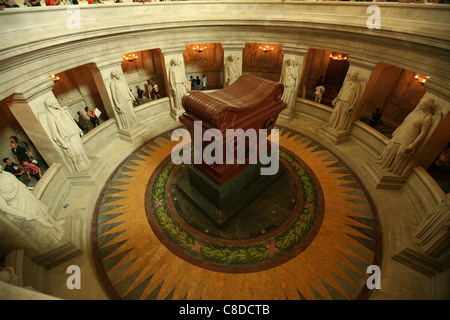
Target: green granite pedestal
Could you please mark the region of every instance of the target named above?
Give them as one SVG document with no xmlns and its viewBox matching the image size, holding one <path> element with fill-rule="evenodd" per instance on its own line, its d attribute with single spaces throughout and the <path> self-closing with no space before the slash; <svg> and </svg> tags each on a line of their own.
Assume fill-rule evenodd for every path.
<svg viewBox="0 0 450 320">
<path fill-rule="evenodd" d="M 235 218 L 240 212 L 257 199 L 259 195 L 281 178 L 287 170 L 284 166 L 280 166 L 277 174 L 264 176 L 260 174 L 261 164 L 254 164 L 249 166 L 236 176 L 221 186 L 217 185 L 192 165 L 187 165 L 188 174 L 176 182 L 177 190 L 207 218 L 211 222 L 218 228 L 222 228 Z"/>
</svg>

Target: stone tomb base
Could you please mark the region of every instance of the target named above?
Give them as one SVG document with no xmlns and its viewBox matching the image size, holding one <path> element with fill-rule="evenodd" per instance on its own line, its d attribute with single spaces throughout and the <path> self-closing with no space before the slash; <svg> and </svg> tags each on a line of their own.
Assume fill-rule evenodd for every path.
<svg viewBox="0 0 450 320">
<path fill-rule="evenodd" d="M 221 186 L 218 185 L 208 178 L 193 165 L 187 165 L 177 176 L 176 187 L 179 194 L 195 208 L 195 210 L 200 212 L 212 223 L 217 227 L 221 228 L 225 226 L 243 210 L 260 196 L 264 191 L 268 189 L 285 174 L 286 168 L 282 165 L 275 175 L 260 175 L 261 164 L 248 165 L 249 166 L 236 176 Z"/>
</svg>

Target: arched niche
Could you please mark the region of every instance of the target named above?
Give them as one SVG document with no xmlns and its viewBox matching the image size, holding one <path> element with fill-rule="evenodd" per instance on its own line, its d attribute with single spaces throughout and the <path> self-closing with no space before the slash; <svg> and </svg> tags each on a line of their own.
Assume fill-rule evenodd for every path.
<svg viewBox="0 0 450 320">
<path fill-rule="evenodd" d="M 144 90 L 145 94 L 142 99 L 137 99 L 138 104 L 145 103 L 151 101 L 152 97 L 150 93 L 151 87 L 148 81 L 154 81 L 159 86 L 160 92 L 160 96 L 163 97 L 167 96 L 167 93 L 165 85 L 164 71 L 163 66 L 165 62 L 160 49 L 150 49 L 141 51 L 128 53 L 123 53 L 123 60 L 121 65 L 124 76 L 133 95 L 137 98 L 137 87 Z M 132 56 L 132 59 L 127 58 Z"/>
<path fill-rule="evenodd" d="M 28 153 L 37 163 L 43 174 L 49 167 L 33 143 L 24 130 L 21 125 L 12 112 L 9 107 L 10 103 L 5 102 L 10 98 L 7 98 L 0 102 L 0 165 L 5 168 L 4 158 L 9 158 L 12 162 L 17 163 L 17 162 L 11 149 L 10 138 L 11 136 L 15 136 L 21 141 L 26 143 L 27 147 Z M 32 187 L 38 182 L 33 176 L 31 180 L 29 180 L 25 172 L 20 179 L 23 182 L 28 186 Z"/>
<path fill-rule="evenodd" d="M 385 63 L 378 63 L 372 73 L 365 90 L 361 103 L 363 103 L 363 113 L 360 121 L 367 122 L 373 112 L 378 108 L 382 114 L 382 119 L 383 123 L 374 128 L 388 137 L 390 137 L 392 133 L 403 121 L 406 117 L 417 105 L 426 92 L 426 88 L 415 77 L 417 73 L 413 71 L 404 69 Z"/>
<path fill-rule="evenodd" d="M 345 54 L 342 54 L 328 50 L 309 48 L 305 56 L 304 65 L 304 72 L 302 76 L 301 83 L 304 93 L 304 98 L 311 100 L 314 100 L 315 85 L 320 78 L 325 86 L 325 91 L 322 98 L 321 103 L 330 106 L 332 101 L 336 96 L 342 85 L 349 67 L 349 63 Z M 331 57 L 338 57 L 340 54 L 344 58 L 340 59 L 334 59 Z"/>
<path fill-rule="evenodd" d="M 186 75 L 187 79 L 189 80 L 191 76 L 195 79 L 199 76 L 200 81 L 205 74 L 207 78 L 207 89 L 219 89 L 223 87 L 224 54 L 222 46 L 220 43 L 203 43 L 201 44 L 192 44 L 186 45 L 183 55 Z"/>
<path fill-rule="evenodd" d="M 247 43 L 244 48 L 243 53 L 242 72 L 252 74 L 259 77 L 278 82 L 280 79 L 282 68 L 284 53 L 281 45 L 254 43 Z M 268 46 L 269 50 L 264 50 L 264 46 Z"/>
<path fill-rule="evenodd" d="M 101 121 L 106 121 L 108 118 L 105 108 L 91 70 L 91 64 L 86 64 L 59 73 L 54 75 L 54 84 L 52 88 L 53 93 L 58 100 L 62 107 L 66 108 L 75 121 L 78 121 L 78 116 L 77 112 L 81 111 L 87 120 L 85 109 L 87 107 L 92 110 L 97 108 L 101 113 L 99 117 Z M 92 126 L 90 121 L 87 121 L 89 127 L 91 130 Z"/>
</svg>

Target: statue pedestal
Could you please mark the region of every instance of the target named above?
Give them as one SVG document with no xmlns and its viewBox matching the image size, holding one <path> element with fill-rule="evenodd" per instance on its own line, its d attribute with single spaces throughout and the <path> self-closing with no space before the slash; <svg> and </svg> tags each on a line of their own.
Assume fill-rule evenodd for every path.
<svg viewBox="0 0 450 320">
<path fill-rule="evenodd" d="M 83 251 L 70 242 L 66 242 L 61 245 L 47 252 L 40 256 L 33 259 L 36 264 L 43 267 L 48 270 L 67 261 L 68 261 L 74 257 L 79 255 L 83 253 Z"/>
<path fill-rule="evenodd" d="M 97 183 L 98 179 L 105 171 L 108 165 L 107 163 L 99 158 L 95 157 L 95 158 L 91 159 L 91 163 L 89 167 L 85 170 L 81 172 L 73 172 L 67 175 L 69 182 L 73 185 L 83 186 L 84 185 L 93 185 Z"/>
<path fill-rule="evenodd" d="M 133 128 L 129 129 L 120 129 L 118 130 L 119 136 L 120 139 L 128 142 L 132 144 L 133 144 L 139 141 L 139 140 L 143 140 L 143 136 L 147 131 L 147 130 L 144 125 L 140 123 L 136 123 L 138 124 Z"/>
<path fill-rule="evenodd" d="M 280 112 L 282 113 L 279 114 L 279 118 L 284 120 L 289 121 L 294 117 L 294 111 L 292 107 L 290 110 L 286 109 Z"/>
<path fill-rule="evenodd" d="M 327 138 L 333 141 L 334 144 L 339 144 L 344 142 L 347 141 L 350 135 L 350 130 L 341 130 L 333 129 L 325 125 L 319 129 L 318 133 Z"/>
<path fill-rule="evenodd" d="M 176 109 L 172 107 L 170 109 L 170 116 L 176 121 L 178 121 L 180 116 L 183 115 L 184 111 L 183 109 Z"/>
<path fill-rule="evenodd" d="M 425 254 L 413 237 L 413 234 L 416 229 L 416 226 L 410 225 L 406 225 L 403 223 L 395 223 L 389 227 L 389 228 L 394 240 L 392 244 L 392 254 L 391 258 L 429 277 L 432 277 L 445 271 L 445 266 L 435 258 L 429 255 Z"/>
<path fill-rule="evenodd" d="M 399 175 L 388 172 L 379 165 L 374 162 L 376 160 L 372 160 L 367 162 L 363 167 L 368 171 L 369 175 L 376 183 L 376 188 L 393 189 L 399 189 L 403 186 L 407 179 L 407 177 L 403 176 L 399 176 Z"/>
<path fill-rule="evenodd" d="M 286 169 L 282 166 L 276 175 L 261 176 L 260 173 L 261 164 L 248 165 L 244 170 L 223 185 L 219 186 L 200 171 L 192 165 L 187 165 L 187 173 L 183 176 L 174 184 L 179 192 L 199 210 L 210 221 L 218 228 L 222 228 L 236 216 L 241 211 L 250 204 L 263 192 L 272 185 L 285 174 Z"/>
</svg>

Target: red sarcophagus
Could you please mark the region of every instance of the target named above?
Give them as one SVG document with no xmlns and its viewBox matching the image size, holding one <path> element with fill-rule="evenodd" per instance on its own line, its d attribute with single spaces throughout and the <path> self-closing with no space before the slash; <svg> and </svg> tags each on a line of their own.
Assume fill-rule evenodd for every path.
<svg viewBox="0 0 450 320">
<path fill-rule="evenodd" d="M 249 149 L 258 152 L 258 146 L 252 146 L 246 142 L 245 157 L 245 163 L 238 163 L 237 155 L 239 151 L 235 143 L 227 143 L 226 137 L 227 129 L 231 129 L 244 134 L 251 128 L 257 132 L 261 129 L 265 129 L 269 131 L 275 126 L 279 113 L 288 106 L 281 99 L 284 89 L 283 84 L 258 77 L 245 73 L 230 86 L 213 92 L 191 91 L 187 92 L 183 98 L 182 102 L 185 112 L 179 119 L 189 131 L 191 136 L 195 136 L 194 122 L 201 121 L 201 128 L 202 136 L 207 129 L 217 129 L 222 133 L 221 142 L 224 154 L 231 151 L 234 155 L 234 161 L 220 164 L 216 163 L 208 164 L 204 162 L 195 164 L 195 167 L 210 179 L 220 186 L 236 176 L 250 164 L 248 160 Z M 209 143 L 205 141 L 203 148 Z"/>
</svg>

